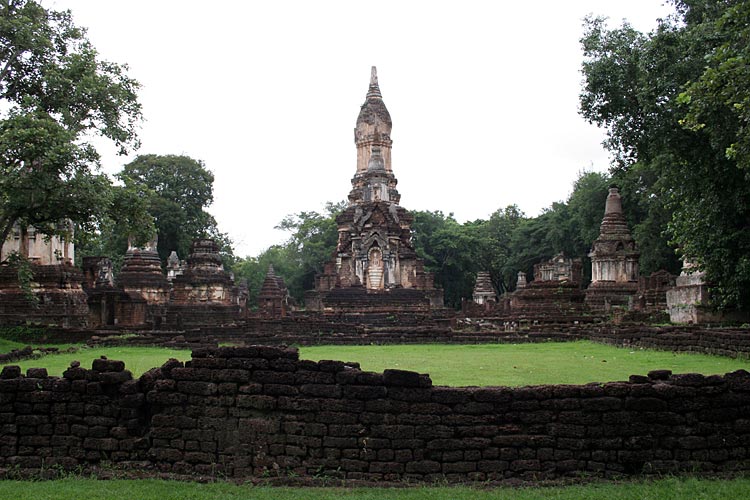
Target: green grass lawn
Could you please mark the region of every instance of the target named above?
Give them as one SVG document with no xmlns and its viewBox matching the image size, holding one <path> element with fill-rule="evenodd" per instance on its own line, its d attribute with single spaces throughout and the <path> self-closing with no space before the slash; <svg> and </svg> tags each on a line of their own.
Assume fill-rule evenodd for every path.
<svg viewBox="0 0 750 500">
<path fill-rule="evenodd" d="M 691 478 L 670 478 L 657 481 L 614 483 L 598 483 L 561 487 L 535 488 L 514 488 L 506 487 L 487 489 L 459 487 L 363 488 L 348 489 L 340 488 L 276 488 L 220 483 L 203 484 L 154 480 L 117 480 L 101 481 L 71 478 L 62 480 L 33 482 L 17 481 L 0 481 L 0 498 L 19 500 L 107 500 L 116 499 L 139 500 L 179 500 L 213 499 L 232 500 L 246 499 L 261 500 L 324 500 L 345 498 L 355 500 L 536 500 L 544 499 L 563 500 L 741 500 L 750 496 L 750 479 L 716 480 L 702 480 Z"/>
<path fill-rule="evenodd" d="M 112 359 L 125 361 L 126 368 L 132 372 L 135 378 L 152 368 L 159 367 L 170 358 L 174 358 L 185 361 L 191 358 L 191 350 L 180 350 L 155 347 L 98 347 L 90 348 L 79 345 L 80 349 L 76 352 L 70 353 L 50 354 L 40 358 L 13 362 L 9 364 L 20 365 L 23 371 L 30 367 L 45 367 L 50 375 L 61 376 L 64 370 L 70 366 L 71 361 L 76 360 L 81 362 L 81 366 L 91 369 L 92 361 L 102 356 Z"/>
<path fill-rule="evenodd" d="M 0 338 L 0 353 L 7 353 L 14 349 L 21 349 L 27 346 L 30 346 L 35 348 L 40 347 L 55 347 L 62 350 L 72 347 L 81 347 L 83 344 L 79 344 L 67 343 L 69 344 L 47 343 L 40 344 L 16 341 Z"/>
<path fill-rule="evenodd" d="M 25 343 L 8 340 L 0 338 L 0 353 L 5 353 L 9 352 L 14 349 L 20 349 L 30 344 L 25 344 Z"/>
<path fill-rule="evenodd" d="M 632 374 L 644 374 L 655 369 L 668 369 L 676 373 L 722 374 L 743 368 L 750 370 L 750 360 L 698 354 L 677 354 L 665 351 L 620 348 L 586 341 L 561 343 L 456 345 L 320 346 L 300 348 L 300 357 L 313 360 L 330 359 L 359 362 L 363 370 L 380 372 L 387 368 L 394 368 L 429 373 L 435 385 L 464 386 L 488 386 L 503 385 L 514 386 L 548 384 L 582 384 L 590 382 L 624 381 Z"/>
<path fill-rule="evenodd" d="M 435 385 L 468 386 L 559 384 L 574 384 L 626 380 L 632 374 L 644 374 L 653 369 L 669 369 L 676 373 L 697 372 L 707 374 L 721 374 L 742 368 L 750 370 L 750 360 L 695 354 L 675 354 L 670 352 L 641 349 L 625 349 L 584 341 L 562 343 L 458 345 L 324 346 L 300 348 L 300 356 L 304 359 L 331 359 L 359 362 L 364 370 L 381 372 L 388 367 L 429 373 Z M 190 360 L 190 351 L 150 347 L 103 347 L 89 348 L 81 345 L 78 352 L 46 355 L 42 358 L 13 362 L 25 369 L 31 367 L 46 367 L 51 375 L 61 375 L 73 360 L 79 360 L 84 367 L 90 367 L 93 360 L 103 355 L 111 359 L 123 360 L 136 377 L 151 368 L 160 366 L 169 358 Z M 24 345 L 2 340 L 0 344 L 0 353 Z"/>
</svg>

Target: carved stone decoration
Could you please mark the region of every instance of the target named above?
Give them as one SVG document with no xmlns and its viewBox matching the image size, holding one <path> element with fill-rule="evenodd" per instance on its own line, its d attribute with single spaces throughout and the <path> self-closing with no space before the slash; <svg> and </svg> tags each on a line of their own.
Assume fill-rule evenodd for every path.
<svg viewBox="0 0 750 500">
<path fill-rule="evenodd" d="M 582 277 L 582 264 L 581 259 L 574 259 L 566 257 L 563 253 L 559 253 L 549 260 L 534 265 L 534 281 L 565 281 L 580 284 Z"/>
</svg>

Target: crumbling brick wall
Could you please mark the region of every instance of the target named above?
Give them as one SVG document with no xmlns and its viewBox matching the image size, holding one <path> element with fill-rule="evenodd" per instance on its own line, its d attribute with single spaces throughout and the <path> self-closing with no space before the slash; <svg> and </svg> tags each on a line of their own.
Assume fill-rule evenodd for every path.
<svg viewBox="0 0 750 500">
<path fill-rule="evenodd" d="M 76 367 L 69 368 L 62 378 L 48 376 L 45 368 L 30 368 L 24 377 L 17 366 L 5 366 L 0 375 L 0 465 L 7 469 L 38 469 L 57 466 L 68 469 L 105 462 L 143 466 L 149 458 L 149 440 L 145 435 L 148 428 L 144 406 L 145 399 L 141 384 L 149 377 L 144 377 L 139 381 L 134 380 L 121 361 L 100 359 L 94 361 L 92 370 Z"/>
<path fill-rule="evenodd" d="M 750 373 L 739 371 L 724 376 L 672 375 L 665 370 L 631 378 L 628 382 L 564 386 L 461 388 L 433 387 L 429 376 L 398 370 L 370 374 L 344 362 L 299 360 L 295 349 L 257 347 L 197 349 L 188 363 L 173 361 L 133 382 L 113 361 L 99 360 L 92 370 L 72 369 L 61 380 L 33 370 L 23 377 L 16 369 L 5 367 L 0 382 L 0 467 L 38 468 L 52 462 L 69 467 L 107 460 L 117 464 L 179 474 L 224 475 L 229 477 L 322 476 L 379 481 L 408 480 L 482 481 L 515 478 L 533 480 L 590 474 L 603 477 L 687 471 L 720 472 L 750 470 Z"/>
</svg>

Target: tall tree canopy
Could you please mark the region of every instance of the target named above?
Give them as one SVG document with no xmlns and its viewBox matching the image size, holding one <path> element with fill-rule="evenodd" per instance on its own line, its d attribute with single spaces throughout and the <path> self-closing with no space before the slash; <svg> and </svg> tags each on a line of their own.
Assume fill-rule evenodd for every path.
<svg viewBox="0 0 750 500">
<path fill-rule="evenodd" d="M 540 216 L 532 218 L 526 217 L 515 204 L 499 209 L 485 219 L 460 223 L 452 215 L 437 211 L 415 211 L 412 225 L 414 246 L 417 253 L 424 261 L 426 270 L 435 273 L 436 283 L 443 287 L 446 306 L 459 308 L 463 298 L 471 297 L 477 271 L 488 271 L 497 290 L 502 293 L 514 290 L 518 270 L 529 272 L 535 264 L 562 251 L 572 257 L 585 259 L 593 241 L 598 235 L 610 178 L 602 173 L 581 172 L 567 201 L 555 203 Z M 255 299 L 269 264 L 273 265 L 276 273 L 284 278 L 292 296 L 301 302 L 305 291 L 314 288 L 314 276 L 333 255 L 338 239 L 336 216 L 347 204 L 326 203 L 325 212 L 307 211 L 285 217 L 278 227 L 290 231 L 290 237 L 284 244 L 272 246 L 257 256 L 239 260 L 234 267 L 236 277 L 248 279 L 251 304 Z"/>
<path fill-rule="evenodd" d="M 276 228 L 288 231 L 290 235 L 286 242 L 280 245 L 271 246 L 256 257 L 247 257 L 238 261 L 233 268 L 236 278 L 247 279 L 250 292 L 248 299 L 251 304 L 255 303 L 258 291 L 266 274 L 269 265 L 273 265 L 276 273 L 284 279 L 291 296 L 303 304 L 304 291 L 313 289 L 315 275 L 323 270 L 324 264 L 333 256 L 338 240 L 336 217 L 346 206 L 346 202 L 326 203 L 324 212 L 306 211 L 287 215 Z"/>
<path fill-rule="evenodd" d="M 101 60 L 82 29 L 74 25 L 69 11 L 59 12 L 44 8 L 39 2 L 28 0 L 10 0 L 0 3 L 0 241 L 5 241 L 14 224 L 33 225 L 43 232 L 54 234 L 60 231 L 59 220 L 70 219 L 85 227 L 107 212 L 113 203 L 109 179 L 97 172 L 99 157 L 87 139 L 96 134 L 109 138 L 124 152 L 137 145 L 136 128 L 141 118 L 141 109 L 137 99 L 138 82 L 127 76 L 125 66 Z"/>
<path fill-rule="evenodd" d="M 581 113 L 590 121 L 608 130 L 607 146 L 613 154 L 613 175 L 641 200 L 638 208 L 645 215 L 636 233 L 640 244 L 669 236 L 685 256 L 707 272 L 718 306 L 750 307 L 750 183 L 748 126 L 750 98 L 747 58 L 750 54 L 750 9 L 747 2 L 736 0 L 673 0 L 677 14 L 661 22 L 653 33 L 643 35 L 627 24 L 609 30 L 602 19 L 588 19 L 582 42 L 586 59 L 583 65 L 585 81 L 581 99 Z M 650 249 L 651 267 L 669 256 L 660 242 Z"/>
<path fill-rule="evenodd" d="M 206 209 L 213 201 L 213 186 L 214 176 L 205 166 L 203 162 L 183 155 L 156 155 L 151 154 L 139 156 L 123 168 L 120 177 L 128 189 L 135 190 L 140 189 L 147 197 L 148 212 L 153 216 L 158 236 L 158 253 L 164 261 L 174 249 L 182 259 L 187 257 L 192 241 L 199 237 L 210 237 L 216 240 L 222 248 L 226 266 L 231 264 L 232 257 L 231 243 L 226 235 L 219 231 L 216 220 Z"/>
</svg>

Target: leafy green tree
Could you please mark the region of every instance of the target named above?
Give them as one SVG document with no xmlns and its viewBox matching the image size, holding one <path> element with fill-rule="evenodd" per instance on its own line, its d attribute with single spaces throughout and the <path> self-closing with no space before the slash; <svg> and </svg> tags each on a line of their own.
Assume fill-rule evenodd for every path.
<svg viewBox="0 0 750 500">
<path fill-rule="evenodd" d="M 332 258 L 338 241 L 338 228 L 335 217 L 348 205 L 344 201 L 336 203 L 328 202 L 325 206 L 325 212 L 321 214 L 315 211 L 305 211 L 295 214 L 286 216 L 276 228 L 290 232 L 290 237 L 284 245 L 286 257 L 295 265 L 294 269 L 279 264 L 277 271 L 285 280 L 292 296 L 302 302 L 304 290 L 311 290 L 314 286 L 315 274 L 321 272 L 325 263 Z"/>
<path fill-rule="evenodd" d="M 646 255 L 644 270 L 655 267 L 669 258 L 668 245 L 657 242 L 667 234 L 684 255 L 706 271 L 719 306 L 750 307 L 750 239 L 747 222 L 750 218 L 750 187 L 746 159 L 748 85 L 747 80 L 748 2 L 707 0 L 675 0 L 676 14 L 660 23 L 655 31 L 647 35 L 639 33 L 626 24 L 616 29 L 606 29 L 601 19 L 588 19 L 582 42 L 586 59 L 583 66 L 585 80 L 580 109 L 584 117 L 608 130 L 608 146 L 614 157 L 613 174 L 615 180 L 628 186 L 624 193 L 638 198 L 639 203 L 631 203 L 642 214 L 636 230 L 636 237 Z M 673 259 L 662 267 L 676 267 Z"/>
<path fill-rule="evenodd" d="M 413 211 L 414 221 L 412 225 L 414 246 L 417 253 L 424 261 L 426 270 L 434 273 L 436 283 L 443 287 L 446 306 L 459 308 L 462 299 L 471 295 L 478 266 L 477 257 L 479 231 L 477 226 L 482 223 L 459 224 L 451 214 L 445 215 L 440 211 Z"/>
<path fill-rule="evenodd" d="M 87 229 L 108 209 L 108 179 L 97 172 L 99 156 L 87 139 L 96 134 L 109 138 L 124 152 L 137 145 L 135 130 L 142 114 L 137 99 L 138 83 L 126 75 L 126 67 L 102 60 L 85 36 L 85 30 L 75 26 L 68 11 L 60 12 L 45 8 L 38 2 L 27 0 L 10 0 L 0 4 L 0 133 L 0 241 L 5 241 L 14 224 L 32 225 L 49 234 L 65 233 L 58 221 L 68 218 Z"/>
<path fill-rule="evenodd" d="M 213 201 L 213 186 L 214 176 L 201 161 L 180 155 L 149 155 L 139 155 L 122 169 L 121 177 L 127 189 L 141 191 L 148 194 L 148 211 L 153 216 L 158 236 L 158 251 L 163 262 L 173 250 L 183 258 L 187 257 L 192 241 L 200 237 L 210 237 L 216 240 L 221 246 L 226 268 L 231 266 L 234 260 L 230 241 L 227 236 L 219 231 L 215 218 L 205 210 Z"/>
<path fill-rule="evenodd" d="M 496 290 L 501 294 L 510 290 L 516 278 L 517 270 L 511 267 L 512 253 L 512 241 L 513 235 L 524 219 L 524 213 L 515 205 L 509 205 L 505 208 L 497 210 L 485 221 L 475 224 L 477 233 L 476 254 L 477 271 L 488 271 Z"/>
<path fill-rule="evenodd" d="M 273 265 L 275 273 L 284 279 L 291 295 L 298 301 L 302 301 L 304 290 L 291 289 L 297 285 L 290 282 L 292 278 L 299 275 L 299 269 L 296 262 L 289 254 L 289 247 L 282 245 L 273 245 L 262 252 L 256 257 L 247 257 L 237 260 L 233 267 L 236 282 L 242 279 L 246 279 L 248 283 L 248 306 L 257 307 L 258 301 L 258 295 L 268 270 L 269 265 Z"/>
<path fill-rule="evenodd" d="M 128 180 L 118 185 L 113 185 L 103 192 L 107 195 L 107 211 L 97 220 L 94 228 L 86 230 L 77 229 L 75 233 L 76 256 L 79 266 L 83 256 L 105 256 L 110 258 L 113 263 L 115 274 L 119 271 L 130 238 L 135 246 L 141 246 L 152 240 L 156 232 L 153 216 L 149 213 L 147 200 L 154 194 L 143 185 Z"/>
</svg>

